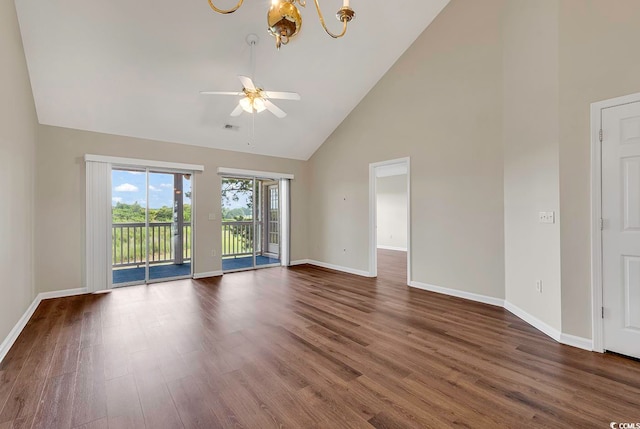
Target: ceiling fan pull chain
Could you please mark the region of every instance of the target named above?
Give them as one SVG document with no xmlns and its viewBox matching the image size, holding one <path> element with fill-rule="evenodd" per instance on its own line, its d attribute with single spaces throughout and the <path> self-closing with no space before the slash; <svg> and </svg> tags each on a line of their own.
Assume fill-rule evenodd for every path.
<svg viewBox="0 0 640 429">
<path fill-rule="evenodd" d="M 251 58 L 250 58 L 251 78 L 253 80 L 255 80 L 255 41 L 250 41 L 250 54 Z"/>
<path fill-rule="evenodd" d="M 208 2 L 211 8 L 216 12 L 222 14 L 229 14 L 234 12 L 238 10 L 242 5 L 244 0 L 238 0 L 238 2 L 236 6 L 231 9 L 226 10 L 220 9 L 218 8 L 214 5 L 212 0 L 208 0 Z"/>
<path fill-rule="evenodd" d="M 249 131 L 249 139 L 248 144 L 250 147 L 255 138 L 255 109 L 251 114 L 251 119 L 252 125 L 250 130 Z"/>
</svg>

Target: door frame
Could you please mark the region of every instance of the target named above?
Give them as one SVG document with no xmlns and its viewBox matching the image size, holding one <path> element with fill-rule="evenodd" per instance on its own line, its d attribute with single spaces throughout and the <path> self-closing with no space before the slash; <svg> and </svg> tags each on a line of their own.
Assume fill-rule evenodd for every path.
<svg viewBox="0 0 640 429">
<path fill-rule="evenodd" d="M 120 283 L 116 285 L 113 284 L 113 265 L 112 256 L 109 257 L 109 270 L 108 289 L 115 289 L 123 287 L 142 285 L 146 285 L 184 279 L 193 278 L 195 271 L 195 233 L 196 229 L 195 222 L 196 215 L 195 210 L 195 179 L 197 170 L 186 170 L 167 167 L 163 166 L 159 167 L 152 167 L 140 165 L 126 164 L 120 164 L 116 163 L 111 165 L 111 173 L 114 169 L 127 171 L 130 169 L 144 170 L 145 178 L 145 197 L 147 203 L 145 209 L 145 230 L 147 231 L 145 243 L 145 276 L 144 280 L 140 281 Z M 192 211 L 191 230 L 189 239 L 191 244 L 190 265 L 190 273 L 186 275 L 156 279 L 150 279 L 149 247 L 150 245 L 148 232 L 149 226 L 149 209 L 148 205 L 149 197 L 149 186 L 150 184 L 149 175 L 153 173 L 164 174 L 179 174 L 184 175 L 189 174 L 191 177 L 191 199 Z M 112 217 L 112 213 L 109 212 L 108 220 L 109 226 L 109 236 L 113 228 Z M 110 200 L 112 196 L 112 185 L 111 180 L 112 176 L 110 174 L 109 193 Z M 110 248 L 109 253 L 111 254 L 113 250 Z"/>
<path fill-rule="evenodd" d="M 407 276 L 406 283 L 410 286 L 411 278 L 411 203 L 411 180 L 410 157 L 394 159 L 369 164 L 369 277 L 377 277 L 377 193 L 376 172 L 377 168 L 386 166 L 397 165 L 401 165 L 406 166 L 407 192 Z"/>
<path fill-rule="evenodd" d="M 592 349 L 597 352 L 604 353 L 604 320 L 602 316 L 603 312 L 603 256 L 601 223 L 602 215 L 602 167 L 600 134 L 602 125 L 602 110 L 633 103 L 640 102 L 640 93 L 632 94 L 592 103 L 590 111 L 591 123 L 591 281 L 592 315 Z"/>
<path fill-rule="evenodd" d="M 260 265 L 257 264 L 256 236 L 261 236 L 259 240 L 264 240 L 265 220 L 262 220 L 262 229 L 259 235 L 256 235 L 258 222 L 257 215 L 259 205 L 255 203 L 255 196 L 257 192 L 263 193 L 265 187 L 261 182 L 258 187 L 258 181 L 269 181 L 277 183 L 279 195 L 279 203 L 281 207 L 280 190 L 280 183 L 283 178 L 293 177 L 292 175 L 288 175 L 277 173 L 268 173 L 245 170 L 218 168 L 218 174 L 222 182 L 225 178 L 230 179 L 251 180 L 253 184 L 252 187 L 252 193 L 254 197 L 254 202 L 252 212 L 252 222 L 254 242 L 253 240 L 252 265 L 251 267 L 228 270 L 224 270 L 222 267 L 224 248 L 220 255 L 221 269 L 223 274 L 238 272 L 255 270 L 265 268 L 271 268 L 281 266 L 283 262 L 281 246 L 279 252 L 279 263 L 275 263 Z M 279 224 L 279 238 L 281 244 L 282 239 L 283 219 L 280 215 Z M 225 171 L 241 172 L 239 174 L 226 174 Z M 266 174 L 271 174 L 280 178 L 267 177 Z M 249 174 L 261 173 L 261 175 L 249 175 Z M 263 200 L 260 205 L 265 206 Z M 241 174 L 243 171 L 248 174 Z M 263 248 L 265 243 L 261 243 Z M 221 225 L 223 224 L 221 217 Z M 264 200 L 264 195 L 261 196 Z M 264 213 L 262 215 L 264 219 Z"/>
</svg>

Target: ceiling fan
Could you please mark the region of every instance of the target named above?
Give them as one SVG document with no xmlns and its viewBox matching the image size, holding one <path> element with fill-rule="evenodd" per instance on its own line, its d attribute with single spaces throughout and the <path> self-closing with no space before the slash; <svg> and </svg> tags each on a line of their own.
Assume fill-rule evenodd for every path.
<svg viewBox="0 0 640 429">
<path fill-rule="evenodd" d="M 266 109 L 279 118 L 284 118 L 287 114 L 281 109 L 271 102 L 270 99 L 278 99 L 299 101 L 301 99 L 300 95 L 294 92 L 270 91 L 265 90 L 257 86 L 250 77 L 239 75 L 238 77 L 243 86 L 242 91 L 202 91 L 201 94 L 208 95 L 219 95 L 242 96 L 237 107 L 232 111 L 231 116 L 238 116 L 244 111 L 251 113 L 256 112 L 260 113 Z M 254 68 L 254 48 L 258 41 L 258 36 L 252 34 L 247 37 L 247 42 L 251 47 L 251 62 L 252 72 Z"/>
</svg>

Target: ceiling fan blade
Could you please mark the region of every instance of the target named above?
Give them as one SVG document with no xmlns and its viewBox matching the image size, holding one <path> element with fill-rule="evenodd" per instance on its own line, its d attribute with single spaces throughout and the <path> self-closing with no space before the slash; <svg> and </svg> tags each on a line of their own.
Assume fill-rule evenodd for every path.
<svg viewBox="0 0 640 429">
<path fill-rule="evenodd" d="M 250 78 L 246 76 L 239 75 L 238 77 L 239 79 L 242 83 L 244 87 L 245 88 L 249 90 L 255 90 L 256 88 L 251 78 Z"/>
<path fill-rule="evenodd" d="M 301 98 L 299 94 L 294 92 L 290 92 L 270 91 L 263 91 L 266 97 L 273 99 L 279 99 L 292 100 L 299 101 Z"/>
<path fill-rule="evenodd" d="M 234 92 L 214 91 L 201 91 L 200 94 L 207 95 L 232 95 L 236 96 L 241 95 L 244 93 L 238 92 Z"/>
<path fill-rule="evenodd" d="M 234 110 L 232 112 L 230 116 L 234 117 L 239 116 L 242 114 L 243 110 L 242 106 L 238 104 Z"/>
<path fill-rule="evenodd" d="M 266 109 L 267 109 L 277 117 L 281 119 L 287 116 L 286 112 L 285 112 L 275 105 L 268 100 L 264 98 L 264 102 Z"/>
</svg>

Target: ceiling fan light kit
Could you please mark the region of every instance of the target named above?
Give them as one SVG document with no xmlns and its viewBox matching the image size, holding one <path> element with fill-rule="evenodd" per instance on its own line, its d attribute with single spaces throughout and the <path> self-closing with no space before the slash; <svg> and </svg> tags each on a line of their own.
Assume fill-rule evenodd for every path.
<svg viewBox="0 0 640 429">
<path fill-rule="evenodd" d="M 263 99 L 255 95 L 250 93 L 245 93 L 248 95 L 240 100 L 239 103 L 242 107 L 245 112 L 251 113 L 255 110 L 258 114 L 266 109 L 266 107 Z"/>
<path fill-rule="evenodd" d="M 276 38 L 276 49 L 280 49 L 281 45 L 286 45 L 292 37 L 298 34 L 302 26 L 302 17 L 296 3 L 302 7 L 306 7 L 306 0 L 272 0 L 271 5 L 267 14 L 268 28 L 269 33 Z M 319 4 L 319 0 L 313 0 L 315 4 L 316 10 L 321 24 L 326 33 L 333 38 L 338 38 L 343 37 L 346 33 L 348 24 L 355 16 L 355 12 L 351 8 L 348 0 L 343 0 L 343 6 L 336 12 L 336 17 L 343 25 L 341 33 L 334 33 L 329 30 L 327 26 Z M 214 5 L 213 0 L 208 0 L 210 7 L 216 12 L 222 14 L 229 14 L 234 12 L 242 6 L 244 0 L 239 0 L 235 7 L 226 10 L 218 8 Z"/>
<path fill-rule="evenodd" d="M 232 110 L 231 116 L 239 116 L 244 111 L 248 113 L 260 112 L 268 110 L 277 117 L 281 119 L 287 115 L 284 111 L 272 103 L 269 99 L 277 99 L 299 101 L 301 98 L 299 94 L 294 92 L 268 91 L 255 85 L 252 78 L 240 74 L 238 77 L 243 86 L 242 92 L 226 91 L 202 91 L 201 94 L 208 95 L 219 95 L 242 96 L 233 112 Z M 252 72 L 255 67 L 254 58 L 254 48 L 260 39 L 254 34 L 249 34 L 246 39 L 251 48 L 250 56 Z"/>
</svg>

